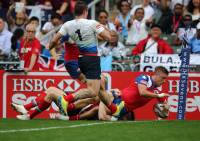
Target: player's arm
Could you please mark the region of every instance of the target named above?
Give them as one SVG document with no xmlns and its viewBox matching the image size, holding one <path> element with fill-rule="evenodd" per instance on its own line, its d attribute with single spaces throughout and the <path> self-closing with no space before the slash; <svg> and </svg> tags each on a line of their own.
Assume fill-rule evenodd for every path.
<svg viewBox="0 0 200 141">
<path fill-rule="evenodd" d="M 112 116 L 107 114 L 107 112 L 110 112 L 107 107 L 102 103 L 104 102 L 100 102 L 99 107 L 98 116 L 99 120 L 108 121 L 110 121 L 112 117 Z"/>
<path fill-rule="evenodd" d="M 52 39 L 50 43 L 49 49 L 52 50 L 57 44 L 59 39 L 60 39 L 65 36 L 63 35 L 62 34 L 58 32 Z"/>
<path fill-rule="evenodd" d="M 104 28 L 104 30 L 98 34 L 104 41 L 110 41 L 111 37 L 110 31 L 108 30 L 106 29 L 108 28 Z"/>
<path fill-rule="evenodd" d="M 147 90 L 147 86 L 142 84 L 138 84 L 138 88 L 140 96 L 141 96 L 149 98 L 159 98 L 167 96 L 171 96 L 170 95 L 166 93 L 156 94 L 151 92 Z"/>
</svg>

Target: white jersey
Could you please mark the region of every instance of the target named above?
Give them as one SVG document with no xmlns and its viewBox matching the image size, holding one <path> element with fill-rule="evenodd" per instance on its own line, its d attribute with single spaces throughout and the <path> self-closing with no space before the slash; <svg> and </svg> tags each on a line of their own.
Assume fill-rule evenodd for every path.
<svg viewBox="0 0 200 141">
<path fill-rule="evenodd" d="M 60 33 L 65 36 L 68 35 L 70 36 L 72 40 L 76 43 L 79 48 L 80 51 L 84 53 L 98 53 L 97 46 L 98 48 L 98 41 L 96 37 L 96 33 L 97 34 L 101 33 L 104 29 L 98 22 L 94 20 L 80 19 L 74 19 L 76 20 L 69 21 L 64 24 L 61 28 L 59 32 Z"/>
</svg>

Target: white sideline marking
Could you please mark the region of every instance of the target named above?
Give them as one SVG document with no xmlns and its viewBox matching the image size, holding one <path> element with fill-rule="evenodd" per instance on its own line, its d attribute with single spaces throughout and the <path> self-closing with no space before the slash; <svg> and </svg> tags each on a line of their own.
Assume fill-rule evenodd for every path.
<svg viewBox="0 0 200 141">
<path fill-rule="evenodd" d="M 13 130 L 4 130 L 0 131 L 0 133 L 4 133 L 19 132 L 34 131 L 43 130 L 57 129 L 66 128 L 71 128 L 80 127 L 87 126 L 98 125 L 105 124 L 120 123 L 135 122 L 152 122 L 150 121 L 125 121 L 121 122 L 107 122 L 95 123 L 83 124 L 77 125 L 63 126 L 54 127 L 40 128 L 25 129 Z"/>
</svg>

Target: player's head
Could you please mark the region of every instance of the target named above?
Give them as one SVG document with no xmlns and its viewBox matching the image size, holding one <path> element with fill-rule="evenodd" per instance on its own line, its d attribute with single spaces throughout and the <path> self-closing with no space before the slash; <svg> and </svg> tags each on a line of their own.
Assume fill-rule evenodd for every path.
<svg viewBox="0 0 200 141">
<path fill-rule="evenodd" d="M 183 5 L 179 4 L 181 3 L 176 3 L 178 4 L 175 4 L 174 9 L 174 14 L 179 17 L 180 16 L 182 15 L 183 9 Z"/>
<path fill-rule="evenodd" d="M 88 9 L 87 4 L 83 1 L 78 1 L 75 6 L 74 11 L 75 9 L 75 15 L 78 16 L 82 16 L 86 19 L 87 19 L 88 13 Z"/>
<path fill-rule="evenodd" d="M 154 73 L 152 74 L 152 78 L 154 82 L 154 86 L 156 87 L 160 87 L 164 82 L 165 84 L 167 77 L 168 79 L 168 71 L 165 67 L 161 66 L 157 66 L 155 69 Z"/>
<path fill-rule="evenodd" d="M 118 120 L 120 120 L 129 121 L 127 120 L 131 121 L 135 120 L 135 116 L 133 111 L 131 112 L 130 112 L 127 114 L 118 118 Z"/>
<path fill-rule="evenodd" d="M 107 11 L 106 10 L 102 10 L 99 14 L 98 17 L 99 23 L 105 25 L 106 25 L 106 24 L 108 20 L 108 16 L 109 16 Z"/>
<path fill-rule="evenodd" d="M 189 13 L 185 13 L 183 17 L 183 22 L 186 28 L 187 26 L 188 28 L 188 22 L 192 23 L 192 15 Z"/>
<path fill-rule="evenodd" d="M 33 40 L 35 37 L 36 32 L 36 28 L 34 24 L 28 24 L 26 27 L 26 38 L 30 40 Z"/>
<path fill-rule="evenodd" d="M 144 14 L 145 12 L 143 8 L 138 8 L 135 10 L 135 14 L 134 14 L 136 19 L 139 21 L 142 21 L 143 17 L 144 19 Z"/>
<path fill-rule="evenodd" d="M 120 12 L 124 13 L 128 13 L 130 9 L 130 5 L 128 1 L 129 0 L 119 0 L 117 3 L 117 8 Z"/>
<path fill-rule="evenodd" d="M 39 19 L 37 17 L 33 16 L 32 18 L 31 16 L 30 23 L 35 25 L 37 29 L 38 25 L 39 27 Z"/>
<path fill-rule="evenodd" d="M 60 14 L 56 13 L 53 13 L 51 16 L 51 21 L 54 26 L 58 24 L 60 24 L 61 17 Z"/>
<path fill-rule="evenodd" d="M 200 22 L 199 22 L 196 27 L 197 29 L 197 34 L 200 39 Z"/>
</svg>

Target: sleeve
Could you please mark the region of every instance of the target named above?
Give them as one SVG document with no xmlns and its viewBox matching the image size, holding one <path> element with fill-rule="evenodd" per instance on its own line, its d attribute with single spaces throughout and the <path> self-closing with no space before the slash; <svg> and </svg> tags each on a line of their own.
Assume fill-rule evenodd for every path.
<svg viewBox="0 0 200 141">
<path fill-rule="evenodd" d="M 64 43 L 66 40 L 67 42 L 70 36 L 68 35 L 65 36 L 59 40 L 61 41 L 59 42 Z"/>
<path fill-rule="evenodd" d="M 190 48 L 192 53 L 192 40 L 194 38 L 192 38 L 188 40 L 188 48 Z"/>
<path fill-rule="evenodd" d="M 131 10 L 130 15 L 134 15 L 136 8 L 137 7 L 135 7 Z"/>
<path fill-rule="evenodd" d="M 10 54 L 11 46 L 11 40 L 12 34 L 8 35 L 5 39 L 5 43 L 3 48 L 2 49 L 5 53 L 6 51 L 6 55 Z"/>
<path fill-rule="evenodd" d="M 38 40 L 34 45 L 34 49 L 32 50 L 32 54 L 34 54 L 38 56 L 40 52 L 40 42 Z"/>
<path fill-rule="evenodd" d="M 100 34 L 104 29 L 99 22 L 92 20 L 92 25 L 91 26 L 93 30 L 95 33 Z"/>
<path fill-rule="evenodd" d="M 136 83 L 138 84 L 142 84 L 147 86 L 149 79 L 147 75 L 145 74 L 144 74 L 140 75 L 140 76 L 136 78 Z"/>
<path fill-rule="evenodd" d="M 144 40 L 140 41 L 132 51 L 131 55 L 133 56 L 139 53 L 141 53 L 143 52 L 140 52 L 140 48 L 143 48 L 143 41 Z"/>
<path fill-rule="evenodd" d="M 42 30 L 46 31 L 47 30 L 48 22 L 46 22 L 42 28 Z"/>
<path fill-rule="evenodd" d="M 161 43 L 164 47 L 163 48 L 163 52 L 164 50 L 163 54 L 173 54 L 174 52 L 175 51 L 171 48 L 170 47 L 170 46 L 167 42 L 163 40 L 163 42 Z"/>
<path fill-rule="evenodd" d="M 60 33 L 65 36 L 68 34 L 67 29 L 68 31 L 67 26 L 68 28 L 68 23 L 66 22 L 61 28 L 59 31 L 59 33 Z"/>
</svg>

